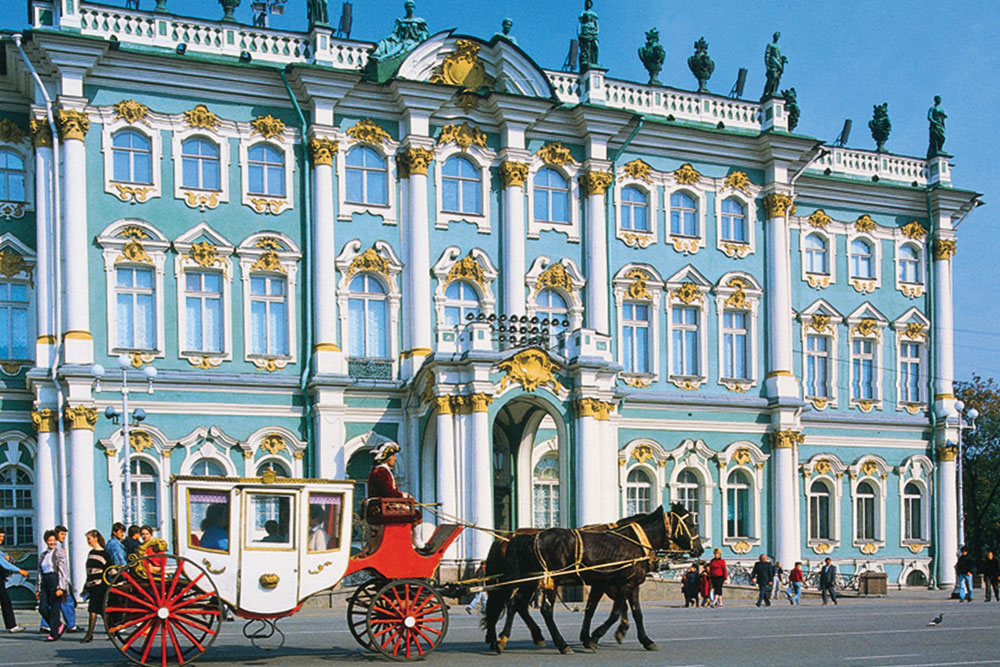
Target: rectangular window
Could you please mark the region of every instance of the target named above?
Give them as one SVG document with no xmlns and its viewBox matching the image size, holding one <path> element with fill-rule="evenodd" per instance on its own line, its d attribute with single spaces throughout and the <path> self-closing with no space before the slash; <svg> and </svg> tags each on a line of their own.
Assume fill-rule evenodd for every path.
<svg viewBox="0 0 1000 667">
<path fill-rule="evenodd" d="M 250 493 L 248 497 L 245 533 L 245 546 L 252 549 L 291 548 L 293 543 L 292 511 L 293 507 L 292 497 L 287 495 L 256 493 Z"/>
<path fill-rule="evenodd" d="M 904 495 L 905 529 L 904 540 L 913 541 L 918 541 L 923 539 L 922 523 L 922 514 L 921 497 L 912 495 Z"/>
<path fill-rule="evenodd" d="M 699 309 L 691 307 L 674 307 L 672 310 L 673 342 L 672 374 L 680 376 L 700 376 L 699 323 Z"/>
<path fill-rule="evenodd" d="M 223 319 L 222 274 L 215 272 L 186 271 L 185 277 L 186 336 L 185 347 L 187 352 L 201 352 L 218 353 L 223 351 Z"/>
<path fill-rule="evenodd" d="M 289 355 L 288 326 L 288 312 L 286 292 L 286 282 L 284 278 L 269 276 L 252 276 L 250 287 L 251 327 L 251 355 Z"/>
<path fill-rule="evenodd" d="M 876 396 L 875 391 L 875 364 L 874 354 L 875 342 L 867 339 L 855 339 L 852 344 L 852 398 L 860 400 L 874 400 Z"/>
<path fill-rule="evenodd" d="M 723 377 L 733 379 L 749 379 L 748 348 L 748 329 L 747 324 L 748 314 L 744 311 L 725 311 L 724 316 L 723 345 Z"/>
<path fill-rule="evenodd" d="M 826 398 L 830 396 L 830 337 L 815 335 L 808 335 L 806 341 L 807 345 L 806 358 L 806 396 Z"/>
<path fill-rule="evenodd" d="M 0 282 L 0 359 L 11 360 L 23 360 L 29 358 L 28 343 L 28 289 L 27 284 L 18 282 Z"/>
<path fill-rule="evenodd" d="M 858 540 L 872 540 L 876 539 L 875 528 L 875 501 L 874 496 L 864 495 L 859 495 L 857 499 L 857 508 L 856 527 Z"/>
<path fill-rule="evenodd" d="M 749 489 L 741 487 L 727 489 L 727 536 L 731 538 L 745 538 L 750 537 L 750 506 Z"/>
<path fill-rule="evenodd" d="M 343 494 L 327 494 L 309 493 L 309 529 L 308 552 L 316 552 L 336 550 L 340 549 L 341 529 L 341 520 L 343 512 Z"/>
<path fill-rule="evenodd" d="M 117 347 L 128 349 L 156 349 L 155 295 L 153 270 L 134 267 L 121 267 L 116 269 L 116 283 Z"/>
<path fill-rule="evenodd" d="M 899 380 L 900 402 L 919 402 L 921 398 L 921 379 L 920 364 L 921 348 L 920 344 L 912 342 L 902 342 L 900 346 L 900 376 Z"/>
<path fill-rule="evenodd" d="M 827 493 L 822 495 L 812 495 L 810 498 L 810 538 L 814 540 L 827 540 L 831 539 L 829 515 L 830 496 Z"/>
<path fill-rule="evenodd" d="M 623 307 L 623 364 L 627 372 L 640 373 L 650 373 L 649 348 L 649 308 L 648 304 L 626 303 Z"/>
</svg>

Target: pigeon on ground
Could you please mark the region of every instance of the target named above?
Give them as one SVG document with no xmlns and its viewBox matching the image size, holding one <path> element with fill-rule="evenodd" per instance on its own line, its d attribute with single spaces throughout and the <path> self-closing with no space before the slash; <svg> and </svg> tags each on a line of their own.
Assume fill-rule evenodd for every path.
<svg viewBox="0 0 1000 667">
<path fill-rule="evenodd" d="M 932 620 L 926 625 L 931 626 L 937 626 L 942 624 L 943 620 L 944 614 L 942 613 Z"/>
</svg>

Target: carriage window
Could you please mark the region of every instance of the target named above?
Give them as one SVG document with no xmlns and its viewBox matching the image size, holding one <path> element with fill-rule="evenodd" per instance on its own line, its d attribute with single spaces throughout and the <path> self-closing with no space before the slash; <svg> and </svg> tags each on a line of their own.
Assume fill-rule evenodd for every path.
<svg viewBox="0 0 1000 667">
<path fill-rule="evenodd" d="M 343 507 L 343 494 L 309 494 L 309 529 L 308 552 L 317 552 L 339 550 L 341 538 L 340 530 Z"/>
<path fill-rule="evenodd" d="M 248 505 L 246 533 L 246 546 L 250 548 L 292 548 L 291 522 L 292 510 L 292 497 L 287 495 L 256 493 L 249 493 L 247 499 Z"/>
<path fill-rule="evenodd" d="M 201 549 L 224 552 L 229 552 L 229 496 L 226 492 L 191 490 L 189 494 L 189 546 Z"/>
</svg>

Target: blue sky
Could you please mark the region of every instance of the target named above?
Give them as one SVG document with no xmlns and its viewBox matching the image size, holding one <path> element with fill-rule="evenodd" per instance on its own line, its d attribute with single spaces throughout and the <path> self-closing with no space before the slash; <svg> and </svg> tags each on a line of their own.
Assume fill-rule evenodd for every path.
<svg viewBox="0 0 1000 667">
<path fill-rule="evenodd" d="M 740 66 L 749 68 L 745 97 L 759 96 L 764 80 L 763 49 L 775 30 L 781 31 L 781 48 L 789 59 L 781 87 L 796 86 L 802 116 L 797 131 L 832 142 L 846 117 L 854 120 L 850 147 L 875 148 L 867 128 L 873 105 L 887 102 L 893 128 L 886 150 L 922 157 L 927 147 L 927 110 L 938 93 L 949 116 L 946 150 L 954 155 L 953 186 L 982 192 L 988 205 L 973 212 L 961 226 L 955 265 L 956 379 L 968 379 L 973 373 L 1000 378 L 1000 299 L 992 297 L 1000 272 L 992 221 L 1000 206 L 1000 133 L 997 126 L 1000 92 L 995 77 L 1000 70 L 1000 51 L 991 45 L 1000 24 L 1000 2 L 899 0 L 887 2 L 755 0 L 717 0 L 712 3 L 680 3 L 651 0 L 594 0 L 601 22 L 601 61 L 611 77 L 645 81 L 647 76 L 636 54 L 647 29 L 657 26 L 668 55 L 660 79 L 664 84 L 693 90 L 697 85 L 686 64 L 695 41 L 704 35 L 716 67 L 708 89 L 727 94 Z M 499 29 L 502 18 L 510 16 L 518 43 L 544 67 L 560 67 L 584 1 L 512 2 L 477 0 L 417 0 L 417 14 L 425 18 L 432 33 L 449 28 L 487 38 Z M 403 0 L 354 0 L 353 38 L 374 41 L 391 32 L 394 17 L 402 15 Z M 223 11 L 215 0 L 167 0 L 172 13 L 218 19 Z M 284 16 L 274 18 L 271 27 L 305 31 L 306 0 L 290 0 Z M 21 29 L 26 19 L 23 0 L 2 0 L 0 29 Z M 250 0 L 243 0 L 236 18 L 250 22 Z M 337 23 L 341 0 L 329 0 L 331 21 Z M 152 9 L 155 0 L 141 0 L 142 9 Z M 124 6 L 124 0 L 106 3 Z"/>
</svg>

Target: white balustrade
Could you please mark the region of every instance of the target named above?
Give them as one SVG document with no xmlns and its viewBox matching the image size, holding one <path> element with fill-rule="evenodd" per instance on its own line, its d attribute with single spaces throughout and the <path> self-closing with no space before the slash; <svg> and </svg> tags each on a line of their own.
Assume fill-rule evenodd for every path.
<svg viewBox="0 0 1000 667">
<path fill-rule="evenodd" d="M 928 174 L 926 161 L 922 159 L 863 150 L 838 147 L 828 147 L 829 153 L 816 161 L 812 169 L 827 170 L 832 174 L 862 177 L 868 179 L 874 177 L 927 185 Z"/>
</svg>

